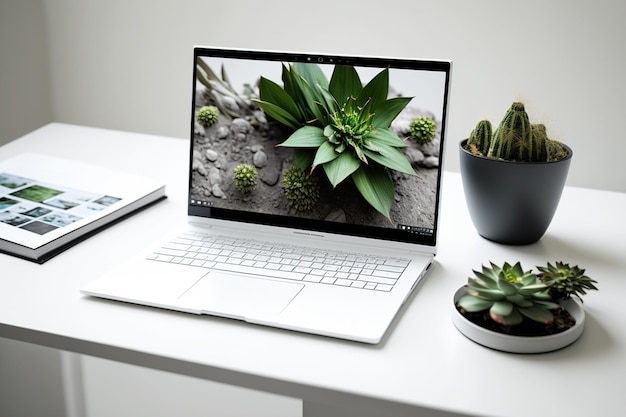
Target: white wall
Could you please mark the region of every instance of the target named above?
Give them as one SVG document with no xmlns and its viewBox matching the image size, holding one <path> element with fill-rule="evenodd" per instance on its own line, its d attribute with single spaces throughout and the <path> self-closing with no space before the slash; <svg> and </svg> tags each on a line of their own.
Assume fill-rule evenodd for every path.
<svg viewBox="0 0 626 417">
<path fill-rule="evenodd" d="M 187 136 L 190 95 L 191 53 L 194 44 L 310 51 L 452 59 L 454 67 L 447 162 L 450 169 L 458 170 L 457 141 L 466 137 L 479 118 L 499 119 L 513 100 L 524 99 L 533 121 L 548 123 L 549 134 L 571 145 L 575 153 L 568 184 L 626 191 L 626 179 L 621 168 L 626 150 L 625 132 L 621 125 L 626 93 L 626 55 L 623 45 L 626 33 L 622 20 L 626 13 L 626 2 L 619 0 L 579 1 L 565 0 L 529 0 L 517 3 L 492 0 L 386 1 L 359 0 L 300 2 L 292 0 L 167 1 L 161 0 L 43 0 L 48 46 L 54 120 L 182 137 Z"/>
<path fill-rule="evenodd" d="M 446 167 L 458 171 L 457 141 L 467 136 L 477 120 L 486 116 L 497 122 L 512 100 L 524 100 L 533 121 L 547 123 L 550 135 L 571 145 L 576 153 L 567 182 L 571 185 L 626 191 L 626 179 L 621 169 L 626 149 L 625 133 L 621 125 L 626 93 L 626 53 L 622 43 L 626 36 L 626 26 L 620 21 L 626 14 L 626 2 L 619 0 L 579 1 L 565 0 L 528 0 L 519 4 L 494 0 L 384 1 L 359 0 L 300 2 L 289 0 L 232 0 L 219 2 L 208 0 L 2 0 L 0 51 L 0 144 L 50 120 L 186 138 L 190 105 L 191 50 L 194 44 L 274 49 L 452 59 L 454 67 Z M 34 40 L 44 37 L 47 56 Z"/>
<path fill-rule="evenodd" d="M 0 145 L 23 135 L 51 121 L 53 116 L 50 95 L 50 81 L 48 75 L 48 68 L 45 23 L 40 0 L 0 0 Z"/>
</svg>

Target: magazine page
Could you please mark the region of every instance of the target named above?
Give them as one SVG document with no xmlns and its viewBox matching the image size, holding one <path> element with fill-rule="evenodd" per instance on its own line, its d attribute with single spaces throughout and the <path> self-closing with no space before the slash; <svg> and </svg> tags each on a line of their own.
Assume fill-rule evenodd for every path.
<svg viewBox="0 0 626 417">
<path fill-rule="evenodd" d="M 37 248 L 77 229 L 110 214 L 164 186 L 152 180 L 130 175 L 81 162 L 34 154 L 23 154 L 5 161 L 0 161 L 0 238 L 12 242 L 31 248 Z"/>
</svg>

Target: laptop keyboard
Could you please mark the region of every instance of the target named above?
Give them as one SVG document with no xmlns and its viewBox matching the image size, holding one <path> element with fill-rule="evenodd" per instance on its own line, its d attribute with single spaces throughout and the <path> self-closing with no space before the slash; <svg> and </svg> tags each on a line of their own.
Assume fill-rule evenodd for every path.
<svg viewBox="0 0 626 417">
<path fill-rule="evenodd" d="M 218 270 L 250 274 L 306 282 L 310 282 L 369 290 L 390 291 L 410 261 L 405 258 L 385 257 L 318 249 L 300 246 L 236 238 L 211 234 L 193 233 L 186 232 L 155 251 L 147 258 L 153 260 Z"/>
</svg>

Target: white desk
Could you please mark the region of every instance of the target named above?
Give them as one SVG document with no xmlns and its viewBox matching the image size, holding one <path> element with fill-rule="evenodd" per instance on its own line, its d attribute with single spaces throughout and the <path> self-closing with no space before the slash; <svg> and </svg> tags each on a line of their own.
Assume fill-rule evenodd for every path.
<svg viewBox="0 0 626 417">
<path fill-rule="evenodd" d="M 626 397 L 622 391 L 626 367 L 626 225 L 626 194 L 567 187 L 552 225 L 539 244 L 523 247 L 506 247 L 486 241 L 477 235 L 467 213 L 459 174 L 445 172 L 439 262 L 405 306 L 387 338 L 380 345 L 372 346 L 257 326 L 219 318 L 202 317 L 88 298 L 79 294 L 79 288 L 128 256 L 166 234 L 173 219 L 185 219 L 188 146 L 186 140 L 53 124 L 0 148 L 0 159 L 28 150 L 63 155 L 158 178 L 166 182 L 169 199 L 100 233 L 42 265 L 0 254 L 0 336 L 57 348 L 304 399 L 304 415 L 415 416 L 471 415 L 525 417 L 529 415 L 626 416 Z M 586 297 L 587 326 L 580 340 L 559 352 L 537 355 L 506 354 L 480 347 L 461 335 L 450 321 L 451 298 L 456 288 L 465 283 L 472 270 L 491 260 L 498 262 L 520 260 L 525 268 L 561 260 L 582 266 L 601 288 Z"/>
</svg>

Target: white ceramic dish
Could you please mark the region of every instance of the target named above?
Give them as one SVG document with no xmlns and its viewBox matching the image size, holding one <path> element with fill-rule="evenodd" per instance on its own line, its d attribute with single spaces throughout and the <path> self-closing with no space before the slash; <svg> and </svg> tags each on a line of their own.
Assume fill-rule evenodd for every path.
<svg viewBox="0 0 626 417">
<path fill-rule="evenodd" d="M 584 310 L 580 301 L 575 299 L 571 299 L 562 303 L 563 307 L 575 318 L 576 324 L 571 328 L 561 333 L 547 336 L 528 337 L 507 335 L 486 329 L 479 326 L 466 319 L 456 308 L 456 303 L 465 292 L 465 288 L 461 287 L 454 295 L 452 306 L 452 320 L 456 328 L 464 335 L 471 340 L 481 345 L 497 350 L 514 353 L 542 353 L 557 350 L 567 346 L 571 344 L 577 340 L 583 332 L 585 320 L 585 315 Z"/>
</svg>

